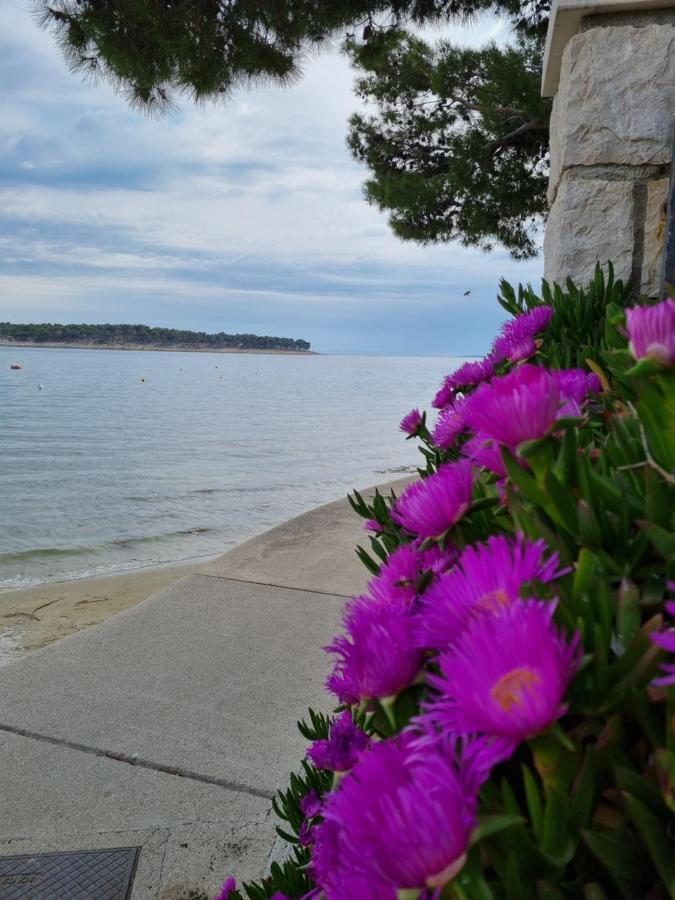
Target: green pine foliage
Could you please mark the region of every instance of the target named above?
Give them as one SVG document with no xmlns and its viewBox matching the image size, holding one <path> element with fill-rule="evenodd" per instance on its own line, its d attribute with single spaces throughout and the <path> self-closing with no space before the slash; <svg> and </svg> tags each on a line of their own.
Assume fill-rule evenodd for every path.
<svg viewBox="0 0 675 900">
<path fill-rule="evenodd" d="M 499 243 L 519 259 L 536 253 L 536 232 L 546 212 L 549 102 L 539 97 L 541 58 L 550 0 L 241 0 L 33 0 L 40 22 L 54 32 L 72 70 L 88 78 L 107 80 L 137 108 L 158 115 L 176 106 L 182 96 L 197 104 L 229 97 L 235 90 L 269 82 L 286 86 L 300 77 L 306 56 L 339 37 L 358 72 L 356 92 L 376 110 L 372 115 L 354 115 L 347 140 L 354 156 L 371 170 L 364 190 L 369 201 L 388 213 L 392 228 L 400 238 L 426 243 L 454 240 L 487 249 Z M 497 12 L 514 25 L 513 45 L 472 50 L 443 43 L 433 47 L 420 39 L 418 26 L 470 19 L 482 12 Z"/>
<path fill-rule="evenodd" d="M 287 83 L 300 75 L 302 60 L 308 51 L 324 44 L 329 38 L 350 28 L 390 27 L 404 22 L 419 23 L 468 16 L 493 7 L 527 23 L 538 17 L 549 4 L 540 0 L 522 3 L 508 0 L 394 0 L 272 0 L 120 0 L 33 0 L 41 24 L 53 28 L 73 69 L 92 77 L 109 78 L 134 104 L 160 112 L 173 104 L 175 96 L 186 93 L 198 101 L 213 99 L 256 82 Z"/>
<path fill-rule="evenodd" d="M 346 47 L 362 76 L 357 81 L 357 94 L 376 110 L 370 114 L 356 114 L 351 118 L 348 142 L 354 156 L 367 165 L 371 173 L 364 188 L 368 201 L 389 214 L 389 223 L 398 237 L 422 243 L 435 243 L 458 239 L 465 245 L 490 249 L 497 243 L 509 249 L 515 258 L 526 258 L 537 253 L 537 232 L 545 217 L 548 164 L 550 101 L 539 96 L 543 42 L 541 36 L 521 33 L 513 47 L 490 46 L 470 50 L 442 42 L 434 46 L 405 31 L 383 31 L 365 43 L 350 41 Z"/>
</svg>

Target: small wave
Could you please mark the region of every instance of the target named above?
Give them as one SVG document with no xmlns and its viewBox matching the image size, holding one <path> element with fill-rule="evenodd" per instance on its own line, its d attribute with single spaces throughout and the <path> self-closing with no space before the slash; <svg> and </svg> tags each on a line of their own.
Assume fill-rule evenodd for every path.
<svg viewBox="0 0 675 900">
<path fill-rule="evenodd" d="M 192 528 L 167 532 L 156 535 L 118 539 L 97 547 L 89 548 L 89 550 L 100 551 L 105 550 L 106 547 L 127 547 L 131 545 L 143 544 L 171 540 L 172 538 L 198 534 L 206 534 L 215 530 L 211 527 L 197 526 Z"/>
<path fill-rule="evenodd" d="M 46 558 L 78 556 L 96 549 L 89 547 L 76 547 L 72 548 L 39 548 L 28 550 L 4 553 L 0 553 L 0 563 L 11 562 L 20 562 L 26 560 L 34 560 Z"/>
<path fill-rule="evenodd" d="M 141 571 L 152 570 L 191 563 L 199 564 L 203 561 L 213 559 L 221 553 L 235 545 L 235 541 L 225 541 L 219 553 L 192 554 L 185 556 L 174 557 L 133 564 L 129 561 L 122 563 L 104 563 L 100 565 L 82 569 L 58 572 L 50 576 L 38 575 L 33 576 L 23 575 L 17 575 L 0 581 L 0 596 L 5 592 L 39 586 L 45 584 L 56 584 L 98 578 L 128 574 Z"/>
<path fill-rule="evenodd" d="M 138 537 L 122 538 L 96 545 L 65 548 L 36 548 L 28 550 L 0 553 L 0 564 L 27 561 L 38 561 L 42 559 L 83 556 L 84 555 L 105 553 L 106 549 L 113 547 L 128 547 L 134 545 L 166 541 L 178 537 L 206 534 L 216 530 L 209 527 L 197 526 L 192 528 L 179 530 L 153 535 Z"/>
</svg>

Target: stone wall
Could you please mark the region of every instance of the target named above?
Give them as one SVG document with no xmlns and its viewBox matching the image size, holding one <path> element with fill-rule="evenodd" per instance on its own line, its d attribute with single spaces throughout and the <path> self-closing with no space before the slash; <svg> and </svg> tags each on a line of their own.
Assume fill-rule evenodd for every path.
<svg viewBox="0 0 675 900">
<path fill-rule="evenodd" d="M 551 123 L 551 170 L 549 194 L 551 209 L 544 242 L 545 278 L 562 282 L 569 276 L 581 284 L 591 279 L 596 263 L 613 260 L 617 277 L 632 281 L 634 288 L 647 296 L 658 297 L 663 251 L 675 115 L 675 9 L 591 16 L 582 19 L 580 28 L 564 49 Z"/>
</svg>

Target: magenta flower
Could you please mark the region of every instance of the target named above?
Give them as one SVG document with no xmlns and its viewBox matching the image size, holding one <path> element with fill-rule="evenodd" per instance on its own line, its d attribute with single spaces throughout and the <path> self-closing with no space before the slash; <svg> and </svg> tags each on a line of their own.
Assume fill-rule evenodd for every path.
<svg viewBox="0 0 675 900">
<path fill-rule="evenodd" d="M 476 386 L 481 383 L 490 379 L 494 373 L 494 363 L 492 357 L 487 357 L 479 361 L 464 363 L 456 370 L 445 378 L 443 383 L 432 402 L 433 406 L 438 409 L 443 409 L 453 402 L 456 392 Z"/>
<path fill-rule="evenodd" d="M 533 337 L 522 335 L 517 342 L 514 338 L 502 336 L 497 337 L 493 344 L 492 353 L 497 360 L 502 361 L 507 360 L 514 363 L 523 361 L 532 357 L 537 352 L 537 345 Z"/>
<path fill-rule="evenodd" d="M 435 424 L 432 436 L 434 445 L 442 449 L 448 449 L 454 445 L 458 437 L 466 428 L 462 414 L 463 399 L 457 399 L 453 404 L 442 410 Z"/>
<path fill-rule="evenodd" d="M 562 576 L 569 570 L 559 570 L 559 558 L 556 553 L 546 556 L 547 546 L 543 540 L 532 542 L 519 533 L 515 538 L 492 536 L 487 541 L 467 548 L 460 557 L 456 567 L 439 578 L 421 598 L 416 621 L 416 631 L 419 644 L 425 648 L 444 649 L 452 645 L 459 635 L 481 615 L 495 613 L 527 597 L 527 586 L 533 582 L 548 583 Z"/>
<path fill-rule="evenodd" d="M 653 642 L 669 653 L 675 654 L 675 627 L 670 626 L 650 636 Z M 675 663 L 664 663 L 660 666 L 664 674 L 652 682 L 655 686 L 667 687 L 675 684 Z M 669 600 L 665 606 L 670 615 L 675 616 L 675 602 Z"/>
<path fill-rule="evenodd" d="M 675 299 L 670 298 L 652 306 L 634 307 L 626 311 L 626 323 L 629 339 L 629 349 L 635 359 L 650 358 L 668 367 L 675 366 Z"/>
<path fill-rule="evenodd" d="M 334 822 L 326 820 L 316 830 L 312 851 L 311 874 L 321 890 L 321 896 L 329 900 L 396 900 L 396 890 L 380 878 L 364 874 L 360 869 L 356 870 L 349 868 L 344 859 L 341 847 L 341 826 Z"/>
<path fill-rule="evenodd" d="M 400 600 L 383 601 L 363 595 L 347 603 L 344 627 L 347 634 L 336 637 L 325 650 L 337 658 L 332 672 L 326 682 L 327 689 L 338 697 L 340 703 L 355 704 L 364 699 L 388 698 L 396 695 L 416 679 L 422 663 L 422 653 L 414 644 L 410 604 Z"/>
<path fill-rule="evenodd" d="M 578 368 L 560 370 L 555 373 L 560 391 L 562 405 L 560 409 L 560 416 L 578 417 L 582 415 L 582 406 L 589 393 L 601 393 L 601 384 L 597 375 Z"/>
<path fill-rule="evenodd" d="M 458 521 L 470 507 L 472 487 L 472 466 L 467 462 L 461 461 L 440 466 L 436 473 L 409 486 L 399 498 L 391 511 L 391 518 L 408 531 L 424 538 L 440 538 Z"/>
<path fill-rule="evenodd" d="M 298 834 L 298 838 L 300 845 L 304 847 L 311 846 L 314 840 L 316 830 L 318 826 L 316 824 L 312 824 L 306 820 L 301 824 Z"/>
<path fill-rule="evenodd" d="M 420 540 L 398 547 L 382 564 L 379 575 L 372 579 L 368 586 L 368 592 L 373 598 L 386 602 L 401 600 L 412 605 L 418 596 L 428 585 L 433 578 L 451 566 L 456 556 L 453 547 L 442 551 L 437 544 L 426 550 L 420 550 Z"/>
<path fill-rule="evenodd" d="M 369 593 L 376 599 L 387 601 L 394 599 L 401 599 L 411 604 L 418 592 L 418 584 L 423 571 L 422 566 L 423 561 L 420 557 L 418 550 L 414 544 L 404 544 L 395 550 L 382 565 L 378 576 L 371 580 L 368 587 Z"/>
<path fill-rule="evenodd" d="M 324 814 L 333 844 L 332 866 L 339 872 L 360 876 L 370 882 L 390 886 L 391 893 L 382 896 L 397 897 L 397 891 L 410 890 L 435 891 L 451 881 L 464 865 L 471 833 L 476 823 L 477 770 L 471 754 L 458 760 L 447 749 L 435 744 L 412 748 L 410 738 L 400 738 L 373 745 L 326 803 Z M 324 889 L 333 872 L 319 872 L 319 883 Z M 480 771 L 484 778 L 484 761 Z"/>
<path fill-rule="evenodd" d="M 230 900 L 232 894 L 237 890 L 236 885 L 236 881 L 234 877 L 229 877 L 224 883 L 219 894 L 213 900 Z"/>
<path fill-rule="evenodd" d="M 353 768 L 361 754 L 370 744 L 370 738 L 357 726 L 353 722 L 351 713 L 348 709 L 335 719 L 330 726 L 328 739 L 315 741 L 307 751 L 307 756 L 316 768 L 338 772 L 346 772 Z"/>
<path fill-rule="evenodd" d="M 405 433 L 410 437 L 417 435 L 424 423 L 424 418 L 418 409 L 413 409 L 400 421 L 399 429 Z"/>
<path fill-rule="evenodd" d="M 432 544 L 432 546 L 425 550 L 420 550 L 420 545 L 424 543 L 421 539 L 417 539 L 412 545 L 417 549 L 419 566 L 421 573 L 431 573 L 434 577 L 441 574 L 451 568 L 457 560 L 458 554 L 454 547 L 446 542 L 442 550 L 438 544 Z"/>
<path fill-rule="evenodd" d="M 314 790 L 310 790 L 300 799 L 299 804 L 300 810 L 305 817 L 309 819 L 317 817 L 320 813 L 322 808 L 322 801 L 318 794 Z"/>
<path fill-rule="evenodd" d="M 447 376 L 444 380 L 440 388 L 432 400 L 432 406 L 437 409 L 442 409 L 451 404 L 454 398 L 454 388 L 452 385 L 451 376 Z"/>
<path fill-rule="evenodd" d="M 464 443 L 462 450 L 462 455 L 474 464 L 490 471 L 502 478 L 508 476 L 504 465 L 500 446 L 484 434 L 477 434 Z"/>
<path fill-rule="evenodd" d="M 492 357 L 486 357 L 480 361 L 466 362 L 455 371 L 451 376 L 454 386 L 454 391 L 476 386 L 490 379 L 494 373 L 494 363 Z"/>
<path fill-rule="evenodd" d="M 369 531 L 376 533 L 380 533 L 384 531 L 384 527 L 376 520 L 372 519 L 367 519 L 364 524 L 364 530 Z"/>
<path fill-rule="evenodd" d="M 562 402 L 558 374 L 530 364 L 523 364 L 506 375 L 493 379 L 491 383 L 483 385 L 467 399 L 464 412 L 465 419 L 472 430 L 508 447 L 513 453 L 521 443 L 542 438 L 549 432 L 559 416 Z"/>
<path fill-rule="evenodd" d="M 453 647 L 438 657 L 440 674 L 428 676 L 429 683 L 437 692 L 437 697 L 426 705 L 425 714 L 442 732 L 454 735 L 482 734 L 510 740 L 514 747 L 550 727 L 567 709 L 562 699 L 580 663 L 581 653 L 578 633 L 569 641 L 557 629 L 552 619 L 556 604 L 529 600 L 506 606 L 496 614 L 480 616 L 460 634 Z"/>
<path fill-rule="evenodd" d="M 500 335 L 493 344 L 492 355 L 497 361 L 508 360 L 512 362 L 518 362 L 529 358 L 536 352 L 537 346 L 534 338 L 536 334 L 544 330 L 548 325 L 553 315 L 553 309 L 548 306 L 540 306 L 509 321 L 503 327 Z"/>
</svg>

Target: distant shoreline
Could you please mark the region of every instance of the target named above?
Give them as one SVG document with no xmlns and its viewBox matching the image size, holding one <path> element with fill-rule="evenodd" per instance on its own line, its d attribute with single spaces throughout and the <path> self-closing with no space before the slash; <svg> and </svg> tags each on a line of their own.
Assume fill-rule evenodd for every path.
<svg viewBox="0 0 675 900">
<path fill-rule="evenodd" d="M 46 349 L 73 349 L 172 352 L 222 353 L 243 354 L 287 355 L 303 356 L 320 355 L 318 352 L 309 350 L 294 350 L 274 349 L 199 347 L 178 345 L 174 346 L 156 346 L 136 344 L 100 344 L 48 342 L 34 342 L 4 341 L 0 340 L 0 347 L 5 347 L 21 349 L 29 348 Z"/>
</svg>

